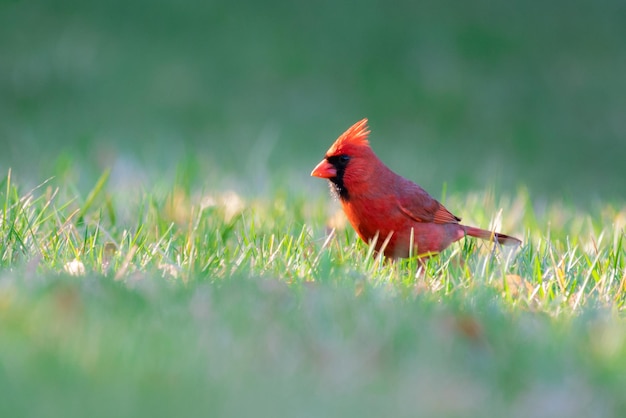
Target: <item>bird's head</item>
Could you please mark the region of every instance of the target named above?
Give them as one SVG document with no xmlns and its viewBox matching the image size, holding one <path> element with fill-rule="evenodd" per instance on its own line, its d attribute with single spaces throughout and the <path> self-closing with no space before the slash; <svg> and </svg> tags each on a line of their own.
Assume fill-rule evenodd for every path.
<svg viewBox="0 0 626 418">
<path fill-rule="evenodd" d="M 350 200 L 350 191 L 366 180 L 373 168 L 372 163 L 378 160 L 371 149 L 367 138 L 370 132 L 367 125 L 367 119 L 363 119 L 352 126 L 339 137 L 326 153 L 324 159 L 313 169 L 311 176 L 328 179 L 341 200 Z"/>
</svg>

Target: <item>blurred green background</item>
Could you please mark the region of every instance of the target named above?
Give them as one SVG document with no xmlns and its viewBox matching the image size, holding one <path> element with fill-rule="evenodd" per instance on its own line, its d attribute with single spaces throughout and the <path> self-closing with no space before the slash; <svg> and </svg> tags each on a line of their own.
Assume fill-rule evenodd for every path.
<svg viewBox="0 0 626 418">
<path fill-rule="evenodd" d="M 370 119 L 373 147 L 386 163 L 439 196 L 443 182 L 454 190 L 493 187 L 504 191 L 527 185 L 533 194 L 583 202 L 593 198 L 624 199 L 626 171 L 626 3 L 618 0 L 545 2 L 536 0 L 490 1 L 319 1 L 315 2 L 162 0 L 69 0 L 41 1 L 3 0 L 0 4 L 0 168 L 34 183 L 53 175 L 89 185 L 104 168 L 113 166 L 113 179 L 120 184 L 136 184 L 171 175 L 180 164 L 192 167 L 196 181 L 208 188 L 238 187 L 244 190 L 263 190 L 281 182 L 319 190 L 326 186 L 307 175 L 339 133 L 364 116 Z"/>
</svg>

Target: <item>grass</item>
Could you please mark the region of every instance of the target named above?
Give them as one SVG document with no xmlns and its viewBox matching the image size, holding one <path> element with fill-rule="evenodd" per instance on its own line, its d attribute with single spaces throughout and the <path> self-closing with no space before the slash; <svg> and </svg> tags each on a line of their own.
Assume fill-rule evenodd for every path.
<svg viewBox="0 0 626 418">
<path fill-rule="evenodd" d="M 88 193 L 52 179 L 29 191 L 8 173 L 0 184 L 0 391 L 2 416 L 161 416 L 184 415 L 237 416 L 415 416 L 530 416 L 622 416 L 626 411 L 626 328 L 623 315 L 626 276 L 624 235 L 625 209 L 602 205 L 585 214 L 559 203 L 537 204 L 523 188 L 508 197 L 488 191 L 466 194 L 448 193 L 446 204 L 469 223 L 495 227 L 524 238 L 522 248 L 514 252 L 470 240 L 455 245 L 427 263 L 423 273 L 415 259 L 391 263 L 373 257 L 367 245 L 359 242 L 328 196 L 277 190 L 263 197 L 202 190 L 179 178 L 172 184 L 129 194 L 110 185 L 106 171 Z"/>
<path fill-rule="evenodd" d="M 378 1 L 293 3 L 286 2 L 108 1 L 8 1 L 0 4 L 0 277 L 0 417 L 313 416 L 626 417 L 626 326 L 624 316 L 626 214 L 623 199 L 626 91 L 623 1 L 566 2 L 400 2 L 390 9 Z M 523 247 L 513 252 L 470 240 L 455 244 L 420 270 L 414 258 L 390 264 L 375 258 L 337 212 L 337 206 L 308 173 L 337 135 L 362 117 L 370 117 L 372 147 L 394 170 L 434 191 L 445 183 L 444 203 L 469 224 L 496 228 L 524 239 Z"/>
<path fill-rule="evenodd" d="M 106 4 L 96 0 L 5 1 L 0 4 L 0 173 L 11 168 L 22 177 L 46 178 L 66 165 L 74 167 L 80 162 L 81 189 L 114 163 L 116 155 L 129 155 L 158 173 L 191 155 L 233 177 L 256 178 L 260 171 L 302 173 L 298 168 L 316 163 L 335 137 L 364 116 L 370 119 L 373 147 L 382 159 L 430 190 L 437 190 L 444 181 L 456 190 L 482 189 L 487 178 L 503 191 L 524 184 L 535 192 L 585 203 L 590 198 L 620 197 L 626 170 L 621 157 L 626 154 L 626 77 L 626 15 L 623 0 L 550 2 L 515 0 L 510 2 L 439 0 L 398 3 L 394 9 L 382 10 L 380 0 L 310 2 L 305 8 L 280 0 L 271 0 L 260 7 L 258 1 L 246 0 L 236 4 L 190 0 L 111 0 Z"/>
</svg>

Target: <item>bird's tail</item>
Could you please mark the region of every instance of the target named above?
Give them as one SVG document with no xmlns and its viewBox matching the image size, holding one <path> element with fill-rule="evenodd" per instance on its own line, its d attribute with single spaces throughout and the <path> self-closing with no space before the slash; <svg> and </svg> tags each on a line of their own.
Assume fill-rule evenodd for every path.
<svg viewBox="0 0 626 418">
<path fill-rule="evenodd" d="M 492 241 L 495 241 L 501 244 L 508 245 L 520 245 L 522 241 L 514 237 L 503 234 L 474 227 L 468 226 L 463 226 L 466 235 Z"/>
</svg>

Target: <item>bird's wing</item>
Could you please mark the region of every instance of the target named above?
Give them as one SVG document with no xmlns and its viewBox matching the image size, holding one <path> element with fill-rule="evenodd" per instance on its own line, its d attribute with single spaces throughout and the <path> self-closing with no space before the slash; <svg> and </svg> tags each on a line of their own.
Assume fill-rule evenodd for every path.
<svg viewBox="0 0 626 418">
<path fill-rule="evenodd" d="M 450 223 L 459 223 L 461 219 L 457 217 L 447 210 L 443 205 L 433 198 L 422 188 L 416 184 L 406 179 L 402 178 L 398 188 L 397 199 L 400 210 L 407 216 L 417 222 L 432 222 L 441 224 Z"/>
</svg>

